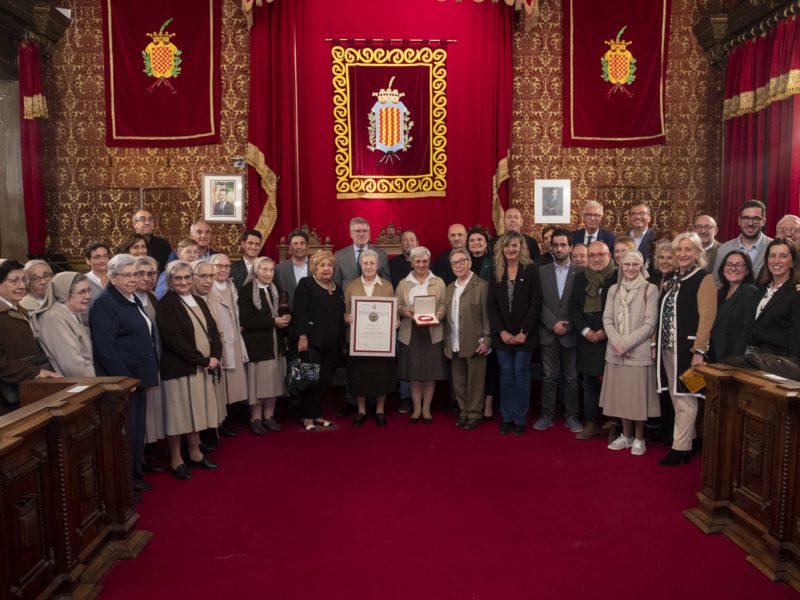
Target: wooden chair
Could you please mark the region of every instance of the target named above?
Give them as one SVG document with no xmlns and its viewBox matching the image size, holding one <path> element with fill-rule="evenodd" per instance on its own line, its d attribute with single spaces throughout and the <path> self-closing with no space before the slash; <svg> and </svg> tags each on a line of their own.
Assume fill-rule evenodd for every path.
<svg viewBox="0 0 800 600">
<path fill-rule="evenodd" d="M 385 227 L 380 229 L 380 232 L 372 245 L 386 252 L 390 256 L 402 253 L 401 238 L 402 230 L 390 223 Z"/>
<path fill-rule="evenodd" d="M 316 228 L 310 228 L 308 224 L 304 224 L 299 228 L 306 233 L 309 238 L 307 251 L 307 255 L 311 256 L 317 251 L 321 249 L 333 251 L 333 247 L 329 236 L 325 236 L 324 242 L 317 232 Z M 286 259 L 291 257 L 291 253 L 286 236 L 281 236 L 278 246 L 279 252 L 280 259 Z"/>
</svg>

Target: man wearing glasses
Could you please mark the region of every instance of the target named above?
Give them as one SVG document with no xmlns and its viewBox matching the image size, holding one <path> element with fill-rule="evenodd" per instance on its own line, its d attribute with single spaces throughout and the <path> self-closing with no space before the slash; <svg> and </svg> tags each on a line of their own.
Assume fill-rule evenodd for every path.
<svg viewBox="0 0 800 600">
<path fill-rule="evenodd" d="M 776 238 L 789 238 L 800 247 L 800 217 L 793 215 L 786 215 L 776 224 Z"/>
<path fill-rule="evenodd" d="M 160 272 L 164 270 L 172 250 L 168 241 L 153 234 L 156 224 L 156 220 L 152 212 L 146 209 L 142 209 L 133 214 L 132 218 L 134 231 L 144 237 L 147 244 L 148 251 L 148 255 L 156 259 L 158 263 L 158 268 Z"/>
<path fill-rule="evenodd" d="M 739 250 L 748 254 L 752 262 L 755 275 L 759 273 L 764 263 L 766 248 L 773 239 L 763 234 L 762 229 L 766 220 L 766 206 L 759 200 L 752 199 L 744 202 L 740 211 L 739 222 L 740 232 L 739 236 L 720 245 L 717 250 L 716 259 L 711 272 L 716 278 L 718 273 L 721 261 L 728 253 L 734 250 Z"/>
<path fill-rule="evenodd" d="M 716 263 L 717 250 L 721 244 L 715 237 L 718 230 L 716 221 L 710 215 L 699 215 L 694 218 L 693 229 L 700 239 L 706 254 L 707 268 L 709 269 Z"/>
<path fill-rule="evenodd" d="M 339 250 L 335 253 L 336 265 L 333 277 L 334 283 L 343 289 L 354 279 L 360 276 L 360 266 L 358 261 L 363 250 L 371 249 L 377 252 L 379 260 L 378 269 L 378 275 L 385 281 L 390 281 L 390 274 L 388 264 L 388 257 L 384 251 L 370 245 L 370 226 L 367 220 L 361 217 L 353 217 L 350 222 L 350 234 L 353 244 Z"/>
<path fill-rule="evenodd" d="M 583 244 L 587 246 L 597 241 L 604 242 L 611 253 L 613 253 L 615 237 L 613 233 L 600 227 L 603 217 L 603 205 L 594 200 L 588 200 L 585 205 L 582 213 L 584 228 L 577 230 L 572 233 L 572 245 Z"/>
</svg>

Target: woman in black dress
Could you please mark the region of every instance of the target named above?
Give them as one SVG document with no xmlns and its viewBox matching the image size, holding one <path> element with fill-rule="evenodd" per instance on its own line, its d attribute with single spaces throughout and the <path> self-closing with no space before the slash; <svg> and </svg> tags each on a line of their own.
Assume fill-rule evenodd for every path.
<svg viewBox="0 0 800 600">
<path fill-rule="evenodd" d="M 754 284 L 754 274 L 751 260 L 745 252 L 734 250 L 727 254 L 721 262 L 718 271 L 718 277 L 721 284 L 717 297 L 718 305 L 717 314 L 711 332 L 711 343 L 708 357 L 711 362 L 719 362 L 729 357 L 744 354 L 755 317 L 755 308 L 761 295 L 760 291 Z"/>
</svg>

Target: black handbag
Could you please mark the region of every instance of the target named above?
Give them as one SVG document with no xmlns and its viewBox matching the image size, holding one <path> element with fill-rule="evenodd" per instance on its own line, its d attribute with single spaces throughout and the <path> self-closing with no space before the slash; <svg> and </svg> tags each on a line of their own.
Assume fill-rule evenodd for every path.
<svg viewBox="0 0 800 600">
<path fill-rule="evenodd" d="M 308 388 L 311 385 L 315 385 L 319 383 L 320 375 L 320 364 L 313 362 L 310 352 L 306 351 L 298 354 L 295 358 L 290 361 L 287 371 L 287 387 L 290 394 L 297 394 Z"/>
</svg>

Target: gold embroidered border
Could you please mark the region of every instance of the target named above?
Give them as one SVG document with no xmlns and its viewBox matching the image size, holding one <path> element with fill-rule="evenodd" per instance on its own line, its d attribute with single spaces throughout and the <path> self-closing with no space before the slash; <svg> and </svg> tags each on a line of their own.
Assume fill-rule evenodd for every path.
<svg viewBox="0 0 800 600">
<path fill-rule="evenodd" d="M 353 198 L 399 198 L 444 196 L 446 191 L 446 66 L 447 51 L 442 48 L 376 48 L 370 47 L 356 48 L 332 46 L 333 99 L 336 186 L 338 199 Z M 421 65 L 430 67 L 430 122 L 429 127 L 431 164 L 429 173 L 417 176 L 389 177 L 352 175 L 351 123 L 353 119 L 350 114 L 348 66 L 364 66 L 388 65 L 407 66 Z"/>
<path fill-rule="evenodd" d="M 725 100 L 723 107 L 723 121 L 750 113 L 757 112 L 766 108 L 772 103 L 781 101 L 794 95 L 800 93 L 800 70 L 792 70 L 777 77 L 772 77 L 767 84 L 756 89 L 739 94 Z"/>
<path fill-rule="evenodd" d="M 254 168 L 260 177 L 261 185 L 267 196 L 267 201 L 263 207 L 257 223 L 254 228 L 262 234 L 262 247 L 274 228 L 277 218 L 277 204 L 276 200 L 277 184 L 277 177 L 273 170 L 266 165 L 264 154 L 254 144 L 248 143 L 245 155 L 245 159 L 246 163 Z"/>
<path fill-rule="evenodd" d="M 504 233 L 504 210 L 500 204 L 499 195 L 499 189 L 503 182 L 509 179 L 508 160 L 507 156 L 499 161 L 493 181 L 492 219 L 497 235 Z"/>
</svg>

